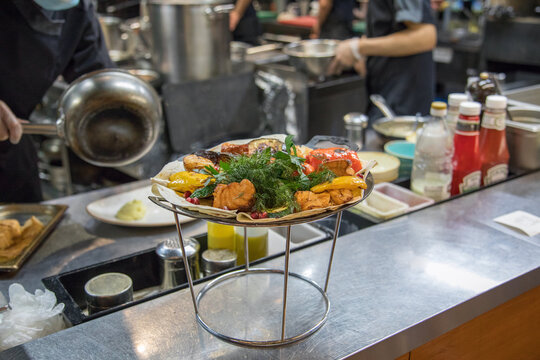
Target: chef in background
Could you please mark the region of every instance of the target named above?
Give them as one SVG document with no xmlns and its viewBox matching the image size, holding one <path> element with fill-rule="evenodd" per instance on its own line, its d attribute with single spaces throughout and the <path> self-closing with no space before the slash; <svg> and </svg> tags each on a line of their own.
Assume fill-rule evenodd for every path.
<svg viewBox="0 0 540 360">
<path fill-rule="evenodd" d="M 319 10 L 316 23 L 312 30 L 311 38 L 344 40 L 353 36 L 353 30 L 352 25 L 354 16 L 353 12 L 356 0 L 319 0 Z"/>
<path fill-rule="evenodd" d="M 35 107 L 39 104 L 45 93 L 60 74 L 69 82 L 90 71 L 115 66 L 109 56 L 91 0 L 1 0 L 0 5 L 0 188 L 0 202 L 37 202 L 42 200 L 42 196 L 38 174 L 36 149 L 29 135 L 22 135 L 21 119 L 27 119 Z"/>
<path fill-rule="evenodd" d="M 256 13 L 251 0 L 236 0 L 235 7 L 229 14 L 229 26 L 233 36 L 233 40 L 248 43 L 252 45 L 259 45 L 259 38 L 262 32 Z"/>
<path fill-rule="evenodd" d="M 419 112 L 424 115 L 429 114 L 430 104 L 434 97 L 435 69 L 432 53 L 438 39 L 431 10 L 430 0 L 369 0 L 366 27 L 367 37 L 349 39 L 341 42 L 336 52 L 336 57 L 329 70 L 332 73 L 339 74 L 345 69 L 354 67 L 358 72 L 365 74 L 368 94 L 381 94 L 397 115 L 413 115 Z M 371 103 L 367 112 L 370 120 L 383 116 Z"/>
</svg>

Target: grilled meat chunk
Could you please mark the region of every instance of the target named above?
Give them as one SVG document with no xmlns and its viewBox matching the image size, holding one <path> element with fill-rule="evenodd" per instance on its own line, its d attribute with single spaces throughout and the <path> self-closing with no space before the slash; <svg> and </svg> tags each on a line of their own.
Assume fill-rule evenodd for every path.
<svg viewBox="0 0 540 360">
<path fill-rule="evenodd" d="M 335 160 L 324 160 L 321 165 L 321 167 L 325 167 L 332 171 L 337 176 L 351 176 L 355 174 L 354 170 L 351 166 L 352 162 L 347 159 L 337 159 Z"/>
<path fill-rule="evenodd" d="M 255 187 L 249 180 L 243 179 L 240 183 L 234 182 L 227 185 L 219 184 L 215 189 L 213 194 L 214 198 L 213 206 L 219 208 L 233 210 L 246 211 L 251 209 L 254 203 Z"/>
<path fill-rule="evenodd" d="M 340 205 L 348 202 L 354 198 L 353 191 L 349 189 L 337 189 L 333 190 L 328 190 L 331 199 L 333 204 L 336 205 Z"/>
<path fill-rule="evenodd" d="M 300 206 L 302 211 L 307 210 L 327 207 L 331 205 L 330 200 L 330 195 L 326 192 L 318 194 L 310 191 L 297 191 L 295 194 L 295 199 Z"/>
<path fill-rule="evenodd" d="M 189 154 L 191 155 L 186 155 L 183 159 L 184 167 L 186 171 L 192 171 L 200 169 L 204 169 L 207 165 L 208 166 L 214 167 L 214 163 L 209 159 L 204 157 L 193 154 Z"/>
<path fill-rule="evenodd" d="M 229 143 L 223 143 L 221 146 L 221 152 L 224 153 L 235 154 L 237 155 L 248 154 L 249 150 L 249 144 L 245 144 L 241 145 Z"/>
</svg>

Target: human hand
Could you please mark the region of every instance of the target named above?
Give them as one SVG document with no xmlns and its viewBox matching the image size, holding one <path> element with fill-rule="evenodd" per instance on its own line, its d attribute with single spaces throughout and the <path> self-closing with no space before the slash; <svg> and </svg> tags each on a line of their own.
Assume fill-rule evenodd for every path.
<svg viewBox="0 0 540 360">
<path fill-rule="evenodd" d="M 235 30 L 240 20 L 240 16 L 237 11 L 234 10 L 229 13 L 229 28 L 231 32 Z"/>
<path fill-rule="evenodd" d="M 361 75 L 363 77 L 365 77 L 367 72 L 365 59 L 360 59 L 362 60 L 358 60 L 354 63 L 353 67 L 357 73 Z"/>
<path fill-rule="evenodd" d="M 16 144 L 19 142 L 22 135 L 22 127 L 20 121 L 15 116 L 12 112 L 10 108 L 4 102 L 0 100 L 0 141 L 4 141 L 9 139 L 11 143 Z"/>
<path fill-rule="evenodd" d="M 353 45 L 357 50 L 358 48 L 359 42 L 357 38 L 341 41 L 336 50 L 336 54 L 334 59 L 330 65 L 328 72 L 334 75 L 339 75 L 345 70 L 353 67 L 355 63 L 358 59 L 354 56 L 352 49 Z"/>
<path fill-rule="evenodd" d="M 312 28 L 312 30 L 310 36 L 311 39 L 318 39 L 320 36 L 320 26 L 318 20 Z"/>
<path fill-rule="evenodd" d="M 431 4 L 431 8 L 435 10 L 439 10 L 445 1 L 443 0 L 431 0 L 430 2 Z"/>
</svg>

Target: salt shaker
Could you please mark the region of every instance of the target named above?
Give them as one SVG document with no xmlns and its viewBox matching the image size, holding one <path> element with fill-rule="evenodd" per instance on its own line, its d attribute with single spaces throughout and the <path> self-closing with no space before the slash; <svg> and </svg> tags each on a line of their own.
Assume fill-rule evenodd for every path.
<svg viewBox="0 0 540 360">
<path fill-rule="evenodd" d="M 170 241 L 165 241 L 155 249 L 160 261 L 160 271 L 161 289 L 169 289 L 185 283 L 187 282 L 186 274 L 182 256 L 182 252 L 181 248 L 172 245 Z M 195 280 L 200 278 L 199 255 L 200 245 L 198 241 L 192 238 L 184 238 L 184 246 L 190 269 L 192 279 Z"/>
<path fill-rule="evenodd" d="M 344 116 L 344 120 L 346 133 L 346 137 L 353 143 L 357 144 L 359 150 L 362 150 L 365 142 L 365 130 L 368 125 L 368 119 L 366 115 L 360 113 L 352 112 L 354 113 L 349 113 Z"/>
</svg>

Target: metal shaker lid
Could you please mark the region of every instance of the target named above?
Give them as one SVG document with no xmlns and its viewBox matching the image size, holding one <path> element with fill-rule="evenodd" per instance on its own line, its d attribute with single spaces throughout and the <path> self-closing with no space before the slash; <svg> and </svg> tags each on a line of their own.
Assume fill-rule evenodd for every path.
<svg viewBox="0 0 540 360">
<path fill-rule="evenodd" d="M 165 260 L 182 260 L 182 249 L 174 244 L 179 244 L 177 239 L 174 241 L 165 241 L 158 245 L 156 252 L 159 257 Z M 196 255 L 199 252 L 200 246 L 199 242 L 195 239 L 191 238 L 184 238 L 184 245 L 186 253 L 187 258 L 189 259 Z"/>
<path fill-rule="evenodd" d="M 131 278 L 127 275 L 122 273 L 111 272 L 98 275 L 87 281 L 84 286 L 85 293 L 88 305 L 97 307 L 103 309 L 119 305 L 132 300 L 133 288 L 133 283 Z"/>
<path fill-rule="evenodd" d="M 201 254 L 203 271 L 208 275 L 218 272 L 236 265 L 237 255 L 234 251 L 227 249 L 207 249 Z"/>
<path fill-rule="evenodd" d="M 362 113 L 352 112 L 353 113 L 349 113 L 344 116 L 344 121 L 346 125 L 361 126 L 362 128 L 366 128 L 368 124 L 368 117 Z"/>
</svg>

